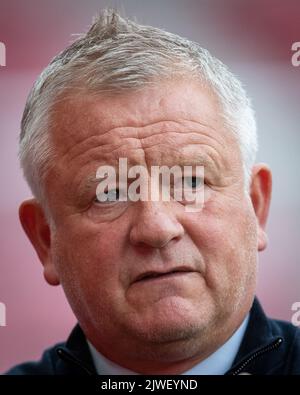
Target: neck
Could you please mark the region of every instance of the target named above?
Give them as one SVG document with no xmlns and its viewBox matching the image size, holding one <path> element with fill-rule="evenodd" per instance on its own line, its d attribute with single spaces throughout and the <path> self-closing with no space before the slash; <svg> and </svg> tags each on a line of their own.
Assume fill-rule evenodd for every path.
<svg viewBox="0 0 300 395">
<path fill-rule="evenodd" d="M 203 337 L 201 337 L 202 343 L 194 339 L 189 342 L 176 342 L 166 345 L 161 344 L 157 352 L 153 346 L 142 354 L 147 356 L 148 360 L 142 359 L 127 359 L 113 358 L 112 355 L 106 355 L 102 350 L 100 353 L 90 344 L 90 348 L 98 372 L 105 374 L 156 374 L 160 375 L 167 374 L 180 374 L 188 372 L 195 368 L 192 372 L 186 374 L 223 374 L 229 369 L 236 355 L 245 331 L 248 319 L 245 319 L 233 336 L 232 332 L 225 338 L 220 340 L 220 336 L 213 336 L 213 339 L 217 339 L 218 341 L 208 343 L 207 338 L 205 342 Z M 118 353 L 118 358 L 121 355 L 130 355 L 128 352 L 126 353 Z M 135 352 L 130 354 L 141 356 L 141 352 L 137 353 Z M 201 350 L 199 354 L 195 354 L 195 350 Z M 210 343 L 210 347 L 206 346 Z"/>
</svg>

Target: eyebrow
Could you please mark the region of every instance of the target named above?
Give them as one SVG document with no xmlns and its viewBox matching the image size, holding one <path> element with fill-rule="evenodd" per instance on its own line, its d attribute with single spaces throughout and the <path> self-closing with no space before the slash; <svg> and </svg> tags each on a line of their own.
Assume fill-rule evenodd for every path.
<svg viewBox="0 0 300 395">
<path fill-rule="evenodd" d="M 180 164 L 182 166 L 195 166 L 197 165 L 204 166 L 204 168 L 208 169 L 211 171 L 220 171 L 220 167 L 221 167 L 219 163 L 208 155 L 199 152 L 195 153 L 194 153 L 188 157 L 183 157 Z"/>
</svg>

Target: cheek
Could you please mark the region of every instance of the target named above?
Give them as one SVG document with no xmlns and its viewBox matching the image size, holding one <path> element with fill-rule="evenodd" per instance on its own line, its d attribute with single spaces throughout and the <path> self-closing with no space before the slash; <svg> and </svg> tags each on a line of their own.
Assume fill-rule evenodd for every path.
<svg viewBox="0 0 300 395">
<path fill-rule="evenodd" d="M 58 267 L 59 274 L 62 278 L 62 282 L 67 286 L 74 284 L 84 292 L 92 292 L 96 289 L 104 290 L 104 286 L 100 287 L 101 284 L 106 283 L 108 289 L 115 287 L 119 280 L 120 268 L 121 245 L 121 240 L 118 239 L 118 235 L 112 232 L 107 234 L 108 230 L 93 226 L 89 228 L 84 228 L 77 226 L 59 229 L 56 233 L 52 247 L 53 257 Z M 110 237 L 106 236 L 110 233 Z"/>
<path fill-rule="evenodd" d="M 95 317 L 102 317 L 116 309 L 116 306 L 120 305 L 124 298 L 124 291 L 120 282 L 120 253 L 119 244 L 116 237 L 111 239 L 100 232 L 89 231 L 85 230 L 84 234 L 69 229 L 68 231 L 57 232 L 53 245 L 53 256 L 65 294 L 76 316 L 83 320 L 91 321 Z"/>
<path fill-rule="evenodd" d="M 250 207 L 246 201 L 238 206 L 229 206 L 225 207 L 209 205 L 200 213 L 194 218 L 188 220 L 185 224 L 185 228 L 196 245 L 203 258 L 205 267 L 205 277 L 208 287 L 215 290 L 219 289 L 228 290 L 233 289 L 239 285 L 245 284 L 250 277 L 252 278 L 256 270 L 256 255 L 257 235 L 256 220 Z"/>
</svg>

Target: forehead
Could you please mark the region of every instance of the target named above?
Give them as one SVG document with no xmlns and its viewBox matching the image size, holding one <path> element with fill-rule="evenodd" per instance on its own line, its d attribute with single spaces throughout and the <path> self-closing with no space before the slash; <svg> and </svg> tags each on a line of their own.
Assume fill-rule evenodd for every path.
<svg viewBox="0 0 300 395">
<path fill-rule="evenodd" d="M 97 148 L 98 159 L 102 155 L 104 159 L 117 159 L 121 156 L 128 156 L 124 149 L 129 148 L 132 155 L 145 154 L 138 150 L 143 140 L 143 148 L 147 148 L 147 152 L 156 152 L 166 159 L 176 155 L 176 151 L 190 153 L 194 146 L 198 149 L 197 144 L 226 149 L 236 143 L 233 133 L 227 130 L 223 121 L 221 107 L 216 96 L 209 87 L 199 81 L 179 81 L 162 83 L 133 92 L 111 96 L 84 94 L 76 94 L 67 97 L 58 103 L 54 108 L 52 119 L 52 137 L 58 157 L 64 157 L 69 160 L 75 157 L 83 156 L 85 151 L 87 155 Z M 157 151 L 158 144 L 165 145 L 164 151 Z"/>
<path fill-rule="evenodd" d="M 202 120 L 212 124 L 221 123 L 221 110 L 217 98 L 210 88 L 197 81 L 180 81 L 176 82 L 166 82 L 136 91 L 106 96 L 100 93 L 99 95 L 77 92 L 70 94 L 64 99 L 59 101 L 54 107 L 52 117 L 56 138 L 79 139 L 90 132 L 89 128 L 97 128 L 99 133 L 104 133 L 108 130 L 123 126 L 142 126 L 164 120 L 194 120 L 198 122 Z"/>
</svg>

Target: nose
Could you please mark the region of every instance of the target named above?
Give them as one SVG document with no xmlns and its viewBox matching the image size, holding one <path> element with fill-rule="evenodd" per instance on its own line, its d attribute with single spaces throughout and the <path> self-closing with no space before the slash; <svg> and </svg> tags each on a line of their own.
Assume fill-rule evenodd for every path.
<svg viewBox="0 0 300 395">
<path fill-rule="evenodd" d="M 184 233 L 184 228 L 172 212 L 170 207 L 168 207 L 166 203 L 161 202 L 139 201 L 139 207 L 135 213 L 134 221 L 130 231 L 130 241 L 134 246 L 145 245 L 154 248 L 161 248 L 167 245 L 172 239 L 180 239 Z"/>
</svg>

